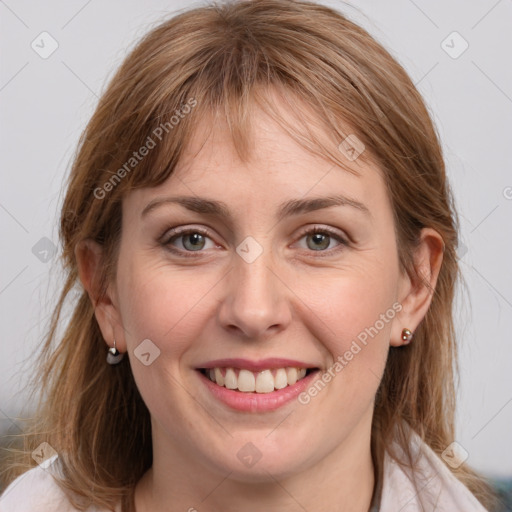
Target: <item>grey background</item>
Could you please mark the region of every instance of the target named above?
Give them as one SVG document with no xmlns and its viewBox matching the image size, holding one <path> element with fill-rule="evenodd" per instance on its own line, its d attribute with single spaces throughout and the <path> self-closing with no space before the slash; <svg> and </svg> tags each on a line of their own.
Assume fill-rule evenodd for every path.
<svg viewBox="0 0 512 512">
<path fill-rule="evenodd" d="M 375 2 L 322 2 L 339 9 L 366 28 L 406 67 L 428 104 L 443 141 L 447 165 L 461 219 L 463 247 L 459 254 L 467 289 L 461 292 L 456 308 L 461 347 L 457 441 L 469 452 L 469 463 L 490 475 L 512 475 L 512 348 L 511 337 L 512 320 L 511 229 L 512 205 L 511 140 L 512 118 L 512 0 L 453 1 L 399 0 Z M 24 387 L 34 368 L 30 356 L 41 341 L 61 277 L 53 249 L 57 242 L 56 219 L 62 195 L 62 183 L 80 135 L 109 77 L 121 62 L 128 48 L 161 18 L 193 3 L 161 0 L 139 1 L 46 1 L 0 0 L 0 146 L 1 150 L 0 225 L 1 234 L 0 299 L 1 323 L 0 364 L 0 428 L 16 434 L 22 409 L 30 410 Z M 44 60 L 30 45 L 34 41 L 48 51 L 51 40 L 41 43 L 41 32 L 46 31 L 59 43 L 55 52 Z M 460 56 L 465 40 L 469 46 Z"/>
</svg>

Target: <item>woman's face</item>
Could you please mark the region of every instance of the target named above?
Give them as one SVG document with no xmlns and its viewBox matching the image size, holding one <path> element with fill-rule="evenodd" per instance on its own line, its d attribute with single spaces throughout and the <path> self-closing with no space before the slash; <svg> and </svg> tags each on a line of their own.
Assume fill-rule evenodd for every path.
<svg viewBox="0 0 512 512">
<path fill-rule="evenodd" d="M 404 326 L 398 312 L 409 281 L 400 273 L 391 207 L 381 172 L 357 159 L 345 162 L 359 174 L 352 174 L 306 151 L 260 110 L 255 110 L 252 120 L 254 132 L 252 157 L 247 164 L 239 161 L 226 126 L 216 125 L 211 132 L 205 119 L 172 176 L 159 187 L 133 191 L 123 201 L 123 223 L 114 296 L 115 333 L 118 349 L 127 350 L 137 386 L 151 414 L 155 455 L 195 463 L 240 480 L 257 480 L 270 473 L 276 477 L 299 472 L 327 458 L 359 453 L 360 447 L 369 445 L 374 398 L 382 375 L 390 342 Z M 219 378 L 220 385 L 209 380 L 209 370 L 216 367 Z M 338 198 L 337 205 L 326 199 Z"/>
</svg>

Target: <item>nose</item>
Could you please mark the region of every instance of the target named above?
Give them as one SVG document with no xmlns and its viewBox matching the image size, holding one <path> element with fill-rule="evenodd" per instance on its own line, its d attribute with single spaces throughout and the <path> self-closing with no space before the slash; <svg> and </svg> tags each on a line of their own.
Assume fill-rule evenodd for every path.
<svg viewBox="0 0 512 512">
<path fill-rule="evenodd" d="M 244 338 L 251 339 L 261 339 L 284 330 L 289 324 L 292 318 L 291 309 L 291 304 L 287 297 L 289 290 L 276 271 L 272 256 L 267 248 L 255 261 L 249 263 L 235 253 L 232 271 L 227 274 L 225 293 L 219 311 L 219 319 L 223 328 Z"/>
</svg>

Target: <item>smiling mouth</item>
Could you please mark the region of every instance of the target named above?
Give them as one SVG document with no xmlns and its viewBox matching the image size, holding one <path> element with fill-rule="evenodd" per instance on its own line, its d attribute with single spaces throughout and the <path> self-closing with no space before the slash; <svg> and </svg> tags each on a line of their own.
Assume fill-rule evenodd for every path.
<svg viewBox="0 0 512 512">
<path fill-rule="evenodd" d="M 247 393 L 270 393 L 293 385 L 304 378 L 308 375 L 318 370 L 318 368 L 300 368 L 292 367 L 268 369 L 256 372 L 245 369 L 226 367 L 217 367 L 215 368 L 199 368 L 198 370 L 210 380 L 219 386 L 236 391 Z"/>
</svg>

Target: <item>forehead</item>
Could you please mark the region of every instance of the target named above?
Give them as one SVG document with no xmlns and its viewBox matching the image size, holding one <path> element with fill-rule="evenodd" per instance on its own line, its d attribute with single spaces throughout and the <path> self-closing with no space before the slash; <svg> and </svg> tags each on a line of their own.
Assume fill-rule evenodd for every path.
<svg viewBox="0 0 512 512">
<path fill-rule="evenodd" d="M 314 152 L 290 135 L 283 126 L 263 109 L 253 104 L 247 126 L 248 153 L 242 158 L 237 150 L 237 140 L 225 118 L 212 111 L 202 113 L 172 174 L 162 185 L 149 189 L 141 189 L 130 194 L 141 209 L 144 204 L 159 194 L 194 195 L 221 199 L 226 202 L 243 203 L 249 198 L 257 197 L 269 203 L 309 196 L 315 196 L 339 193 L 354 197 L 361 202 L 370 202 L 385 194 L 385 186 L 380 169 L 367 156 L 351 160 L 338 147 L 340 143 L 335 134 L 327 132 L 317 117 L 309 115 L 307 106 L 301 107 L 303 115 L 310 121 L 308 127 L 326 148 L 335 153 L 342 165 L 336 164 L 324 154 Z M 279 107 L 278 117 L 293 126 L 297 124 L 295 115 L 277 99 L 276 103 Z"/>
</svg>

